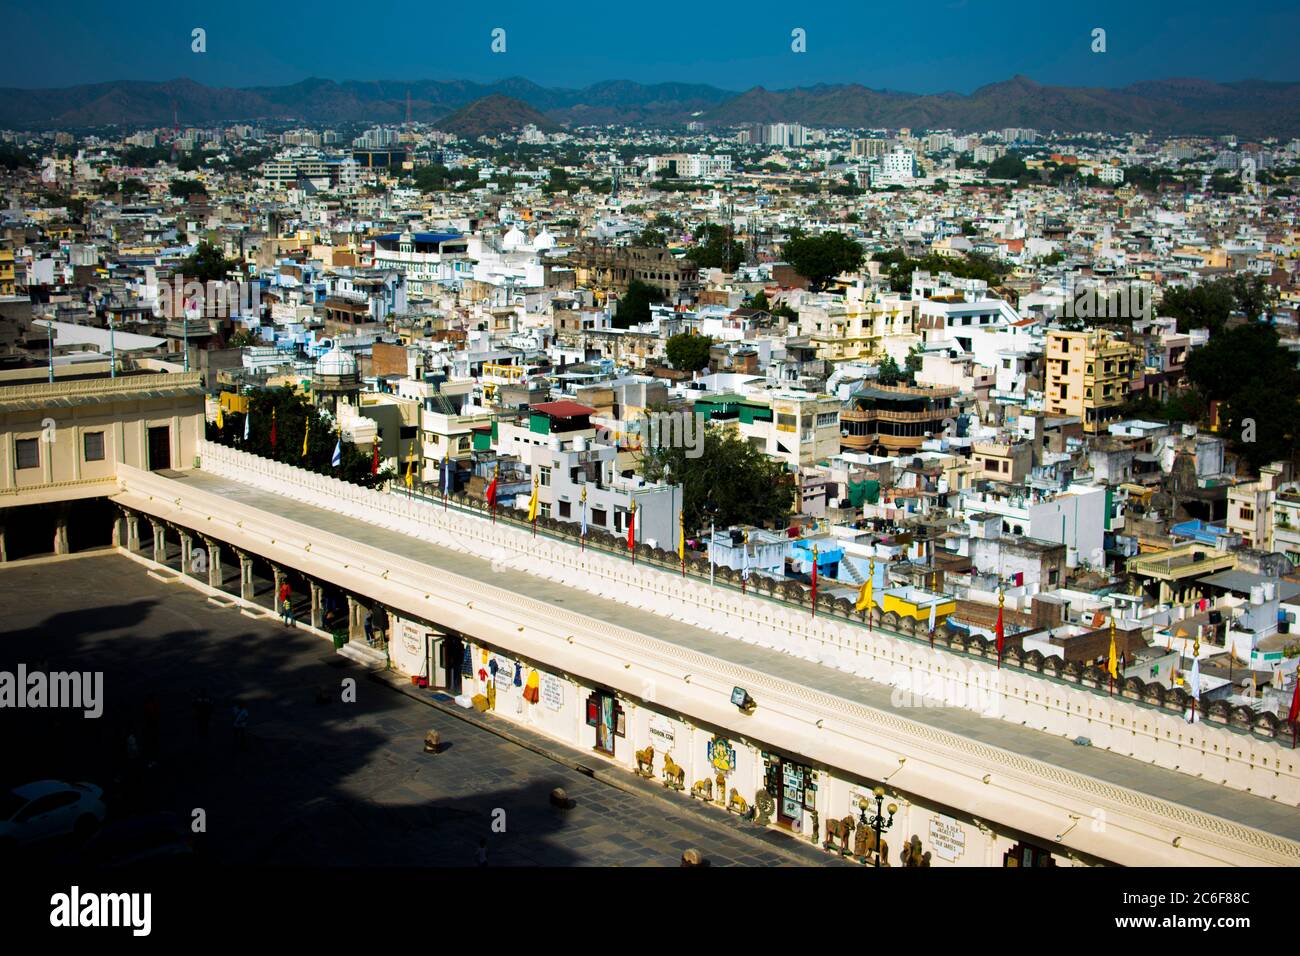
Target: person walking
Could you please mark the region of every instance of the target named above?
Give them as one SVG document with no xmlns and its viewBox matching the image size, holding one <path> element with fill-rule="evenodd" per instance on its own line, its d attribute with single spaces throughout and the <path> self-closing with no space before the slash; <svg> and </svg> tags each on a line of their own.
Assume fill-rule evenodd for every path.
<svg viewBox="0 0 1300 956">
<path fill-rule="evenodd" d="M 291 601 L 291 591 L 287 580 L 283 580 L 280 586 L 278 597 L 278 601 L 284 627 L 289 627 L 293 622 L 293 617 Z"/>
</svg>

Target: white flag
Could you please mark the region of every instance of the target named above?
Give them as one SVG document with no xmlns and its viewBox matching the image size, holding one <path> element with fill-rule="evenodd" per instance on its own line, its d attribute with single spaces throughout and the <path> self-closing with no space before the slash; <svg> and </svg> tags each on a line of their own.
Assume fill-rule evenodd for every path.
<svg viewBox="0 0 1300 956">
<path fill-rule="evenodd" d="M 936 620 L 936 604 L 932 603 L 929 610 L 929 619 L 928 626 L 930 631 L 933 632 L 935 628 Z"/>
<path fill-rule="evenodd" d="M 249 439 L 251 415 L 251 406 L 245 416 L 243 441 L 247 442 Z"/>
<path fill-rule="evenodd" d="M 331 464 L 334 467 L 339 467 L 341 460 L 341 438 L 336 443 L 336 447 L 333 453 Z"/>
</svg>

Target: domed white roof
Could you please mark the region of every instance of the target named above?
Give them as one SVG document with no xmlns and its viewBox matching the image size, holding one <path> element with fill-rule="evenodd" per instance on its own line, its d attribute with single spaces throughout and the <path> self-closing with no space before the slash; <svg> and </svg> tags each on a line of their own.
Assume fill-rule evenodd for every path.
<svg viewBox="0 0 1300 956">
<path fill-rule="evenodd" d="M 527 245 L 527 236 L 516 226 L 512 226 L 505 234 L 502 241 L 502 245 L 505 250 L 514 250 Z"/>
<path fill-rule="evenodd" d="M 533 249 L 539 251 L 552 249 L 555 245 L 555 238 L 544 227 L 541 232 L 536 236 L 532 244 Z"/>
<path fill-rule="evenodd" d="M 315 367 L 316 374 L 336 376 L 357 375 L 357 364 L 355 358 L 336 344 L 332 349 L 322 355 L 317 361 Z"/>
</svg>

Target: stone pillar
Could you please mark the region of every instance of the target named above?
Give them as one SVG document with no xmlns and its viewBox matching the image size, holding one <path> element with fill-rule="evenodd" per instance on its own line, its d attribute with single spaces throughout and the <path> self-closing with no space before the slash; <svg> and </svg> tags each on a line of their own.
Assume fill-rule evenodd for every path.
<svg viewBox="0 0 1300 956">
<path fill-rule="evenodd" d="M 237 552 L 240 563 L 240 599 L 251 601 L 253 590 L 252 580 L 253 576 L 253 563 L 250 556 L 242 552 Z"/>
<path fill-rule="evenodd" d="M 7 561 L 7 553 L 5 531 L 4 523 L 0 523 L 0 563 L 3 563 Z"/>
<path fill-rule="evenodd" d="M 182 575 L 190 575 L 194 569 L 193 554 L 193 539 L 191 535 L 183 531 L 179 532 L 181 547 L 181 555 L 180 559 Z"/>
<path fill-rule="evenodd" d="M 67 505 L 56 505 L 55 514 L 55 528 L 53 544 L 54 555 L 65 555 L 69 553 L 68 530 L 67 524 L 68 518 L 68 510 Z"/>
<path fill-rule="evenodd" d="M 165 528 L 160 522 L 150 519 L 153 536 L 153 560 L 157 563 L 166 565 Z"/>
<path fill-rule="evenodd" d="M 126 517 L 126 546 L 129 551 L 137 553 L 140 549 L 139 516 L 133 513 L 128 513 Z"/>
<path fill-rule="evenodd" d="M 311 600 L 310 622 L 312 627 L 319 630 L 324 627 L 323 612 L 323 588 L 313 581 L 309 581 L 310 596 Z"/>
<path fill-rule="evenodd" d="M 348 631 L 349 641 L 357 640 L 364 637 L 364 629 L 361 616 L 362 612 L 361 605 L 352 595 L 348 595 Z"/>
<path fill-rule="evenodd" d="M 111 543 L 113 547 L 119 548 L 124 546 L 126 513 L 125 509 L 118 509 L 122 512 L 114 521 L 112 531 Z"/>
<path fill-rule="evenodd" d="M 221 564 L 220 542 L 205 538 L 204 544 L 207 551 L 208 571 L 208 586 L 221 590 L 223 579 Z"/>
</svg>

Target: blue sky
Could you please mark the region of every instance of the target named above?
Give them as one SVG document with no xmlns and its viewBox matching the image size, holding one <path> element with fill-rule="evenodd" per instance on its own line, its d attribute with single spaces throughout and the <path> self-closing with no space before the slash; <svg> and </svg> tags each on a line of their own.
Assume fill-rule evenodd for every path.
<svg viewBox="0 0 1300 956">
<path fill-rule="evenodd" d="M 574 87 L 609 79 L 698 82 L 735 90 L 852 82 L 909 92 L 969 91 L 1020 73 L 1044 83 L 1118 87 L 1137 80 L 1190 76 L 1216 80 L 1300 80 L 1293 50 L 1300 28 L 1300 4 L 1291 1 L 1143 0 L 1080 2 L 1076 0 L 894 0 L 795 4 L 767 2 L 699 4 L 591 2 L 586 0 L 451 4 L 402 0 L 287 2 L 106 2 L 19 3 L 3 0 L 0 11 L 9 39 L 0 69 L 0 86 L 43 87 L 122 79 L 191 78 L 210 85 L 239 86 L 292 83 L 312 75 L 333 79 L 465 79 L 487 81 L 520 75 L 546 86 Z M 207 53 L 191 53 L 191 29 L 207 30 Z M 506 53 L 490 52 L 491 30 L 506 29 Z M 1091 52 L 1091 30 L 1106 29 L 1107 52 Z M 791 52 L 791 30 L 806 30 L 807 53 Z"/>
</svg>

